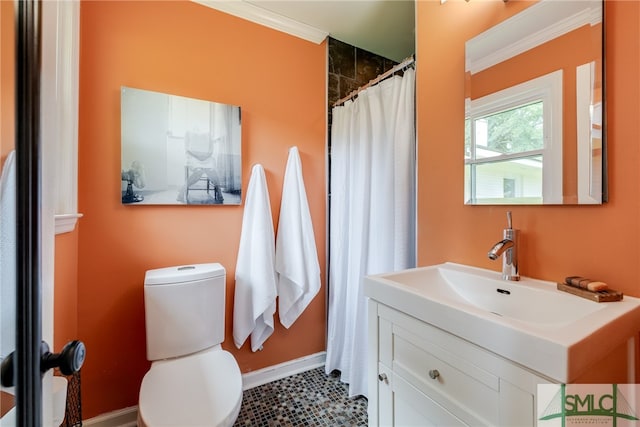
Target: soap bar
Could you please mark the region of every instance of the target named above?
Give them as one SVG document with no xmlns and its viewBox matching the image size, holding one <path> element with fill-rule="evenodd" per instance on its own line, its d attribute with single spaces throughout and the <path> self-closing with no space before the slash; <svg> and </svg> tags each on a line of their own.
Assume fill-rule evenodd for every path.
<svg viewBox="0 0 640 427">
<path fill-rule="evenodd" d="M 608 289 L 608 285 L 606 283 L 599 281 L 594 281 L 590 279 L 578 276 L 570 276 L 565 278 L 565 283 L 569 284 L 569 285 L 596 292 Z"/>
</svg>

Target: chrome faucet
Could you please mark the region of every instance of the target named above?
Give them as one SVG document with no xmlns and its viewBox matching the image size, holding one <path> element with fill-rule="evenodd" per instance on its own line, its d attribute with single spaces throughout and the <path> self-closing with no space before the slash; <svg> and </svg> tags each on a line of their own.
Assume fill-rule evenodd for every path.
<svg viewBox="0 0 640 427">
<path fill-rule="evenodd" d="M 518 239 L 518 230 L 512 228 L 512 218 L 511 211 L 507 211 L 507 227 L 503 231 L 503 239 L 495 244 L 488 253 L 488 257 L 492 260 L 497 260 L 502 254 L 503 258 L 503 263 L 502 278 L 505 280 L 516 281 L 520 280 L 517 255 Z"/>
</svg>

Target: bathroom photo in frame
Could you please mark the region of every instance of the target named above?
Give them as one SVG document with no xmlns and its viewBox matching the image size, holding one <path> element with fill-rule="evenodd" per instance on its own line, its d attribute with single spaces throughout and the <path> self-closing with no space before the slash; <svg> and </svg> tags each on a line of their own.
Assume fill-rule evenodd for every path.
<svg viewBox="0 0 640 427">
<path fill-rule="evenodd" d="M 122 204 L 130 205 L 239 205 L 241 201 L 241 109 L 237 106 L 122 86 L 121 91 L 121 183 Z"/>
</svg>

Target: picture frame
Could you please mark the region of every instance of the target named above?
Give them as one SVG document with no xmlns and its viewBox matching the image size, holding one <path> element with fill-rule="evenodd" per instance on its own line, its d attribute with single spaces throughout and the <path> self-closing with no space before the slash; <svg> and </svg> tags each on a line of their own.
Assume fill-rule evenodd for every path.
<svg viewBox="0 0 640 427">
<path fill-rule="evenodd" d="M 205 205 L 212 206 L 241 204 L 242 175 L 241 164 L 241 110 L 238 106 L 123 86 L 121 92 L 121 184 L 122 204 L 134 206 L 145 205 Z"/>
</svg>

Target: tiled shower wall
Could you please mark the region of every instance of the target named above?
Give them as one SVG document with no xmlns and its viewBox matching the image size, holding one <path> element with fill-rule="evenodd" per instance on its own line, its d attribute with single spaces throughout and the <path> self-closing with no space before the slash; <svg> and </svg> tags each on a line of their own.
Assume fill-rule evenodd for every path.
<svg viewBox="0 0 640 427">
<path fill-rule="evenodd" d="M 331 123 L 331 109 L 334 103 L 381 74 L 390 69 L 398 63 L 393 61 L 355 47 L 329 37 L 328 80 L 329 123 Z"/>
</svg>

